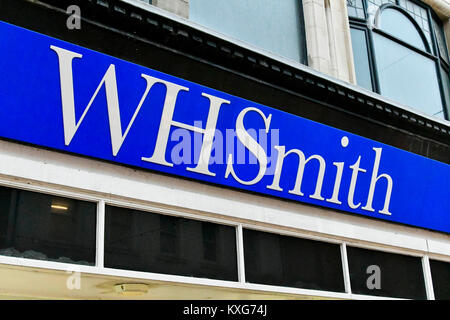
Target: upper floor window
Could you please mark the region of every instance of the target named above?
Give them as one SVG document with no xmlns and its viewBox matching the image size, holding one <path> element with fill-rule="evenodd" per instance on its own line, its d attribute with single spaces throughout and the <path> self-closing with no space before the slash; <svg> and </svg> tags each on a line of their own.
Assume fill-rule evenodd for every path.
<svg viewBox="0 0 450 320">
<path fill-rule="evenodd" d="M 358 85 L 374 91 L 388 98 L 433 116 L 449 119 L 450 97 L 449 63 L 447 47 L 441 23 L 439 19 L 429 7 L 419 1 L 407 0 L 347 0 L 350 23 L 356 75 Z"/>
<path fill-rule="evenodd" d="M 237 39 L 250 44 L 267 51 L 301 63 L 306 64 L 306 45 L 304 31 L 302 4 L 302 0 L 285 0 L 281 1 L 265 0 L 230 0 L 226 1 L 220 0 L 189 0 L 189 19 L 201 25 L 219 32 L 229 37 Z"/>
</svg>

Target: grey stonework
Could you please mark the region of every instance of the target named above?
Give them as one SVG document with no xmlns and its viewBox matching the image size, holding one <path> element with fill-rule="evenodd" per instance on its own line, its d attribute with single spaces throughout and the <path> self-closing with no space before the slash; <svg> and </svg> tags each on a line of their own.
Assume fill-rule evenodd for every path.
<svg viewBox="0 0 450 320">
<path fill-rule="evenodd" d="M 189 18 L 189 0 L 153 0 L 152 3 L 155 6 L 173 13 L 178 15 L 184 18 Z"/>
</svg>

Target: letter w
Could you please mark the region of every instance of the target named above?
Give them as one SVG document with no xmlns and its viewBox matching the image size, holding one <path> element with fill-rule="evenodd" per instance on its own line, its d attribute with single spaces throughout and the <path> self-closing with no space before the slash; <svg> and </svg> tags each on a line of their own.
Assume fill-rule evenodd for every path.
<svg viewBox="0 0 450 320">
<path fill-rule="evenodd" d="M 111 139 L 113 156 L 116 156 L 119 151 L 145 100 L 152 85 L 157 82 L 155 78 L 142 76 L 147 82 L 147 86 L 143 95 L 124 134 L 122 130 L 116 76 L 115 65 L 111 64 L 104 75 L 78 122 L 76 122 L 75 115 L 75 108 L 73 78 L 72 64 L 73 58 L 82 58 L 81 54 L 73 52 L 51 45 L 50 48 L 57 53 L 59 61 L 60 73 L 60 78 L 62 105 L 65 145 L 69 145 L 90 108 L 99 91 L 103 85 L 105 85 Z"/>
</svg>

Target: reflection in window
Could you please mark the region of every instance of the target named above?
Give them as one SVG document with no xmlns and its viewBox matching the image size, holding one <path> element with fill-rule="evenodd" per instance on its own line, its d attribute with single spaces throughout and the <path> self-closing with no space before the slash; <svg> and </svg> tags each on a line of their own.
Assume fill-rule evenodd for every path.
<svg viewBox="0 0 450 320">
<path fill-rule="evenodd" d="M 285 0 L 281 1 L 265 0 L 234 0 L 222 1 L 200 0 L 189 0 L 190 20 L 217 31 L 231 37 L 248 43 L 268 51 L 302 63 L 306 63 L 306 52 L 302 6 L 302 1 L 296 0 Z"/>
<path fill-rule="evenodd" d="M 257 231 L 244 229 L 243 235 L 244 241 L 245 274 L 247 282 L 262 284 L 341 292 L 345 292 L 342 270 L 342 266 L 339 245 L 279 235 Z"/>
<path fill-rule="evenodd" d="M 233 281 L 237 280 L 236 236 L 234 227 L 227 226 L 170 216 L 110 206 L 106 206 L 105 215 L 105 266 L 111 268 L 208 278 Z"/>
<path fill-rule="evenodd" d="M 91 265 L 95 264 L 96 232 L 96 204 L 88 202 L 53 196 L 39 193 L 0 187 L 0 255 L 78 264 Z"/>
<path fill-rule="evenodd" d="M 386 97 L 417 109 L 429 114 L 443 117 L 443 110 L 436 68 L 434 61 L 410 49 L 379 34 L 374 34 L 374 41 L 376 64 L 378 75 L 381 94 Z"/>
</svg>

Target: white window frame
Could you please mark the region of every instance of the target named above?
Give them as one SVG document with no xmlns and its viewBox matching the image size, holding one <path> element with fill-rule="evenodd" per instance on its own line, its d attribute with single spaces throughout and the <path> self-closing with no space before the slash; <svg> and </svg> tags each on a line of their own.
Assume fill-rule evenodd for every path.
<svg viewBox="0 0 450 320">
<path fill-rule="evenodd" d="M 418 257 L 422 259 L 425 286 L 428 299 L 434 300 L 434 296 L 429 259 L 450 262 L 450 257 L 443 257 L 416 251 L 382 246 L 375 244 L 331 238 L 324 236 L 320 236 L 294 231 L 288 231 L 275 227 L 261 226 L 246 222 L 237 222 L 224 218 L 220 218 L 192 213 L 183 210 L 137 203 L 132 200 L 122 200 L 95 196 L 88 193 L 65 191 L 55 187 L 39 185 L 32 183 L 26 183 L 16 182 L 0 179 L 0 186 L 36 192 L 96 203 L 97 207 L 96 261 L 94 266 L 89 266 L 5 256 L 0 256 L 0 263 L 11 265 L 58 270 L 71 270 L 75 268 L 83 273 L 131 278 L 139 278 L 145 280 L 155 280 L 196 285 L 215 286 L 227 288 L 262 291 L 261 292 L 313 296 L 326 298 L 347 299 L 395 299 L 397 298 L 354 294 L 351 291 L 350 279 L 346 249 L 348 245 L 361 248 Z M 114 206 L 131 209 L 215 223 L 223 225 L 233 226 L 236 230 L 238 281 L 229 281 L 144 272 L 107 268 L 103 264 L 104 251 L 105 222 L 104 218 L 106 205 Z M 244 247 L 242 235 L 243 228 L 300 238 L 336 244 L 340 245 L 343 277 L 345 286 L 345 293 L 267 285 L 245 282 L 244 253 Z"/>
</svg>

